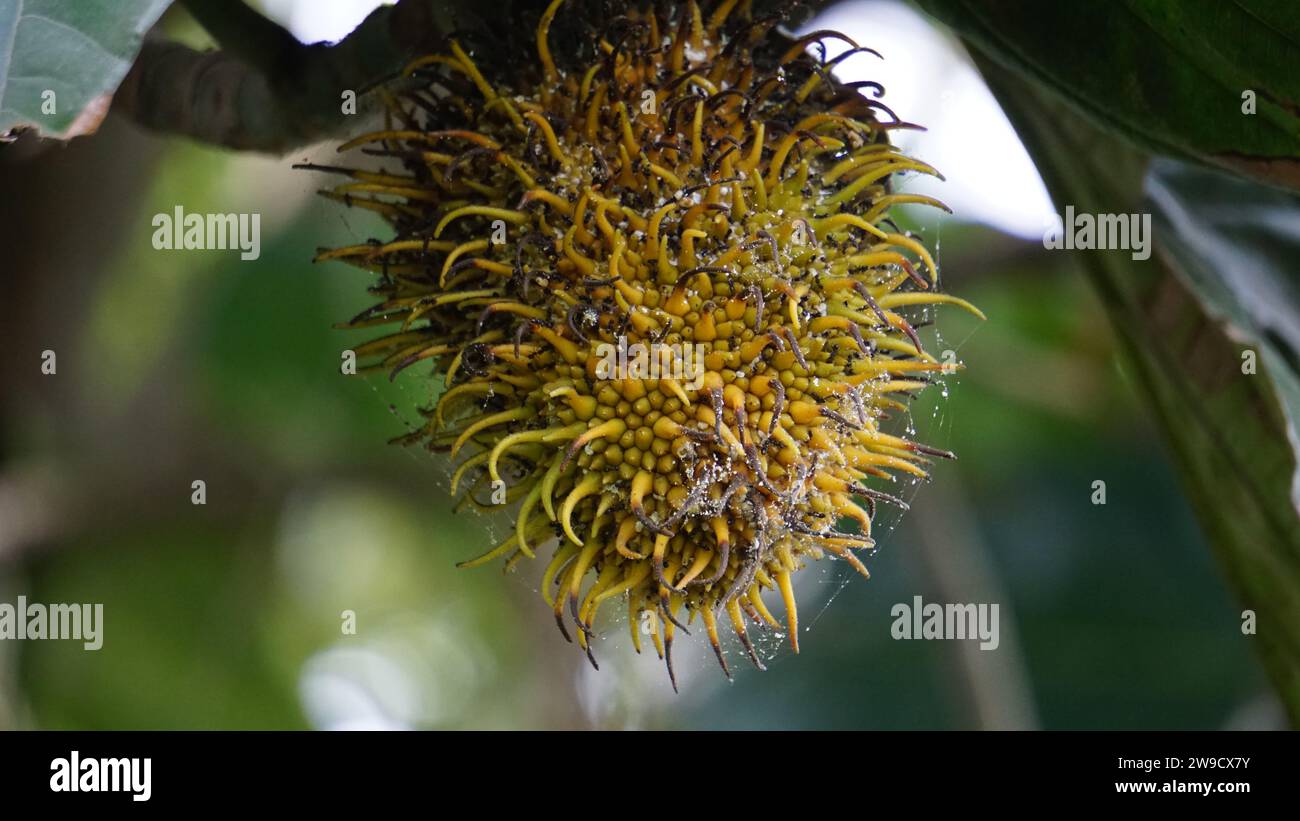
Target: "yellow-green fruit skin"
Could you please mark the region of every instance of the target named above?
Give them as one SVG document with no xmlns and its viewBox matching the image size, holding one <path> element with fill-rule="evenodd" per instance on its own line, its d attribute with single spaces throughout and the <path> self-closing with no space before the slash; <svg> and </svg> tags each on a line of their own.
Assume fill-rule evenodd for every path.
<svg viewBox="0 0 1300 821">
<path fill-rule="evenodd" d="M 831 555 L 866 573 L 854 551 L 869 548 L 876 501 L 898 502 L 887 490 L 897 476 L 924 476 L 929 456 L 947 454 L 881 430 L 945 366 L 924 350 L 907 316 L 919 306 L 966 302 L 937 292 L 938 274 L 925 245 L 891 225 L 889 208 L 901 202 L 937 202 L 892 191 L 895 174 L 935 171 L 891 147 L 889 132 L 906 124 L 876 118 L 879 104 L 835 82 L 803 42 L 774 45 L 773 20 L 751 20 L 743 2 L 633 14 L 601 38 L 587 63 L 557 66 L 547 42 L 559 1 L 540 20 L 537 66 L 505 80 L 489 79 L 460 43 L 409 67 L 418 89 L 390 97 L 389 127 L 342 146 L 384 156 L 389 169 L 355 171 L 327 196 L 381 213 L 396 229 L 394 239 L 322 252 L 374 272 L 378 303 L 347 326 L 394 326 L 356 351 L 370 367 L 393 375 L 424 363 L 446 386 L 422 425 L 402 441 L 450 452 L 454 490 L 481 507 L 508 507 L 516 521 L 509 538 L 471 562 L 541 560 L 541 589 L 562 631 L 588 651 L 601 608 L 624 606 L 638 652 L 644 631 L 670 666 L 673 635 L 692 621 L 701 625 L 729 673 L 717 625 L 727 624 L 759 667 L 747 627 L 785 629 L 797 651 L 798 624 L 792 577 L 809 562 Z M 769 611 L 765 590 L 784 613 L 784 625 Z"/>
</svg>

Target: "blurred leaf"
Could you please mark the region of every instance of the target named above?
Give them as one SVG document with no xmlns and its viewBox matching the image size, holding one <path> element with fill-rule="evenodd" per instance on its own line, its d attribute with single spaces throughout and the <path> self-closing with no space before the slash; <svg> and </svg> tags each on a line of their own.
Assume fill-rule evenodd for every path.
<svg viewBox="0 0 1300 821">
<path fill-rule="evenodd" d="M 1228 325 L 1234 337 L 1255 350 L 1263 366 L 1261 378 L 1270 378 L 1287 418 L 1287 433 L 1294 449 L 1300 448 L 1297 425 L 1300 414 L 1300 268 L 1300 200 L 1286 193 L 1169 160 L 1157 160 L 1145 183 L 1154 210 L 1155 232 L 1177 270 L 1215 318 Z M 1292 476 L 1291 493 L 1293 502 L 1300 511 L 1300 470 Z"/>
<path fill-rule="evenodd" d="M 916 0 L 922 8 L 957 31 L 999 64 L 1042 82 L 1095 121 L 1127 137 L 1143 148 L 1220 166 L 1279 185 L 1300 189 L 1300 20 L 1293 0 L 1122 0 L 1111 2 L 1042 3 L 1025 0 Z M 1243 113 L 1243 93 L 1254 91 L 1255 114 Z"/>
<path fill-rule="evenodd" d="M 1156 235 L 1159 253 L 1144 261 L 1135 261 L 1127 250 L 1076 252 L 1110 316 L 1133 380 L 1155 411 L 1185 487 L 1221 564 L 1244 606 L 1258 614 L 1257 634 L 1246 638 L 1257 645 L 1269 674 L 1295 724 L 1300 722 L 1300 524 L 1288 490 L 1295 467 L 1279 396 L 1270 379 L 1242 374 L 1240 351 L 1178 276 L 1179 255 L 1168 247 L 1188 244 L 1188 238 Z M 1057 98 L 977 54 L 978 65 L 1036 163 L 1058 207 L 1068 203 L 1081 213 L 1131 213 L 1139 211 L 1145 158 L 1091 126 Z"/>
<path fill-rule="evenodd" d="M 264 644 L 267 616 L 276 594 L 273 558 L 263 542 L 270 523 L 244 520 L 244 542 L 231 531 L 211 529 L 194 522 L 193 513 L 178 515 L 172 525 L 135 527 L 118 523 L 36 561 L 24 591 L 32 602 L 102 603 L 102 648 L 87 652 L 79 642 L 61 641 L 22 642 L 20 667 L 37 726 L 48 729 L 261 729 L 302 727 L 305 723 L 297 701 L 293 673 L 281 671 Z"/>
<path fill-rule="evenodd" d="M 146 181 L 143 196 L 128 206 L 134 216 L 121 242 L 104 261 L 112 275 L 106 276 L 85 324 L 84 351 L 102 364 L 87 387 L 95 390 L 102 412 L 119 411 L 135 397 L 166 359 L 186 330 L 186 311 L 192 305 L 202 305 L 207 289 L 221 277 L 220 256 L 156 250 L 151 243 L 151 218 L 158 213 L 171 213 L 178 205 L 193 213 L 211 210 L 205 203 L 221 202 L 229 185 L 229 167 L 224 155 L 176 140 L 157 153 L 157 161 Z M 184 255 L 185 265 L 178 264 L 178 255 Z"/>
<path fill-rule="evenodd" d="M 0 138 L 10 137 L 16 129 L 33 128 L 47 136 L 65 139 L 95 132 L 107 111 L 112 95 L 128 71 L 142 43 L 144 33 L 153 25 L 172 0 L 0 0 Z"/>
</svg>

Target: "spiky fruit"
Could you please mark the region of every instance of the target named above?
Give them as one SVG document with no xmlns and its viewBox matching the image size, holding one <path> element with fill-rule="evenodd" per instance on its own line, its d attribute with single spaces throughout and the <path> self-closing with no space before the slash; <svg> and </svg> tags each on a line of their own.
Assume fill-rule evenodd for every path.
<svg viewBox="0 0 1300 821">
<path fill-rule="evenodd" d="M 403 438 L 459 459 L 451 485 L 517 507 L 511 537 L 464 566 L 552 552 L 540 585 L 566 638 L 569 618 L 587 655 L 601 605 L 623 598 L 637 650 L 644 622 L 670 672 L 673 632 L 698 616 L 725 670 L 717 623 L 725 616 L 754 664 L 763 666 L 746 633 L 746 621 L 778 628 L 761 592 L 779 591 L 791 644 L 799 647 L 793 574 L 828 553 L 867 573 L 853 551 L 869 547 L 876 501 L 903 503 L 869 483 L 925 473 L 926 457 L 947 454 L 881 430 L 882 422 L 945 366 L 924 350 L 906 314 L 914 306 L 966 302 L 938 293 L 936 266 L 923 244 L 892 226 L 888 209 L 901 202 L 941 203 L 889 189 L 893 174 L 935 170 L 895 151 L 889 130 L 906 127 L 881 104 L 836 81 L 806 49 L 830 32 L 774 44 L 775 19 L 751 19 L 747 5 L 728 0 L 704 11 L 692 3 L 620 18 L 599 38 L 585 65 L 556 66 L 547 33 L 562 0 L 543 13 L 535 36 L 539 64 L 491 82 L 459 43 L 408 68 L 418 88 L 389 99 L 390 127 L 342 145 L 401 161 L 402 173 L 338 169 L 353 178 L 326 195 L 385 215 L 397 239 L 322 252 L 375 272 L 380 302 L 347 327 L 400 323 L 399 329 L 356 350 L 393 374 L 426 359 L 447 386 L 422 427 Z M 632 351 L 632 372 L 618 369 L 622 349 Z"/>
</svg>

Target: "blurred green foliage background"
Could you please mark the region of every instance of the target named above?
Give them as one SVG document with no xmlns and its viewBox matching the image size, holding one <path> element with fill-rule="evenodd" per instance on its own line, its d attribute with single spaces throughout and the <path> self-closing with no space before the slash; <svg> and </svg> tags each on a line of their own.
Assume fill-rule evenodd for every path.
<svg viewBox="0 0 1300 821">
<path fill-rule="evenodd" d="M 986 310 L 988 323 L 941 312 L 937 332 L 969 367 L 917 407 L 916 421 L 930 443 L 956 451 L 869 560 L 872 581 L 848 580 L 838 564 L 803 574 L 808 626 L 800 657 L 771 640 L 768 673 L 745 668 L 729 684 L 703 650 L 678 657 L 682 694 L 674 696 L 660 662 L 631 654 L 625 624 L 606 624 L 599 674 L 559 635 L 535 587 L 541 567 L 525 562 L 505 578 L 492 567 L 460 572 L 453 564 L 487 548 L 486 523 L 472 511 L 452 512 L 441 457 L 387 445 L 434 388 L 416 367 L 397 379 L 340 375 L 340 352 L 362 338 L 330 328 L 368 305 L 365 274 L 338 264 L 312 266 L 312 250 L 383 235 L 378 221 L 313 198 L 319 180 L 288 165 L 333 152 L 327 147 L 272 161 L 150 137 L 111 117 L 99 135 L 62 148 L 22 142 L 0 153 L 5 269 L 0 278 L 0 601 L 103 602 L 104 649 L 86 653 L 77 642 L 0 642 L 0 728 L 141 728 L 424 727 L 437 728 L 1197 728 L 1274 726 L 1282 720 L 1152 425 L 1115 358 L 1105 317 L 1068 255 L 953 220 L 923 230 L 939 241 L 946 285 Z M 1003 645 L 984 655 L 959 642 L 893 641 L 890 608 L 917 595 L 927 601 L 1000 602 Z M 191 212 L 261 212 L 262 257 L 241 263 L 236 252 L 155 252 L 149 219 L 178 205 Z M 41 351 L 57 352 L 57 375 L 40 374 Z M 207 482 L 207 505 L 190 504 L 195 479 Z M 356 612 L 357 635 L 341 633 L 344 610 Z M 1106 481 L 1107 504 L 1092 504 L 1094 480 Z"/>
</svg>

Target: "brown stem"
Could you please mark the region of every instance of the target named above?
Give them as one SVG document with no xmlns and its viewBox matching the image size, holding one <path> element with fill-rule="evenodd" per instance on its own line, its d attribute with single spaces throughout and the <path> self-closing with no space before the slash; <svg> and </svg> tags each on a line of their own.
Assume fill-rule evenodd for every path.
<svg viewBox="0 0 1300 821">
<path fill-rule="evenodd" d="M 366 92 L 382 81 L 393 77 L 412 57 L 436 48 L 452 26 L 450 16 L 459 4 L 424 0 L 408 0 L 373 11 L 350 36 L 336 44 L 301 44 L 284 30 L 243 5 L 209 0 L 189 0 L 188 7 L 224 50 L 201 52 L 182 45 L 149 39 L 114 99 L 114 110 L 155 131 L 186 136 L 199 141 L 239 150 L 282 153 L 345 130 L 353 115 L 344 112 L 344 92 L 357 94 L 357 115 L 367 111 Z"/>
</svg>

